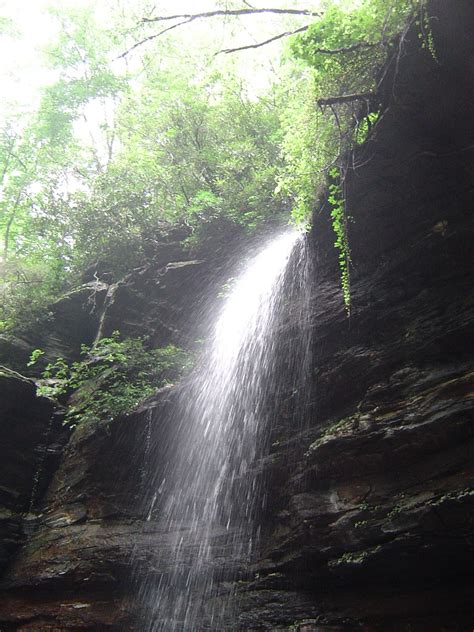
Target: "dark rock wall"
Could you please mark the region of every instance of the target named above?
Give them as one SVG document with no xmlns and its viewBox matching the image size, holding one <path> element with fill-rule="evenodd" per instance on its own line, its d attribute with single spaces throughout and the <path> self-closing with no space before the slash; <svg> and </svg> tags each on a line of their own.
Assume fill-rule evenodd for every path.
<svg viewBox="0 0 474 632">
<path fill-rule="evenodd" d="M 326 207 L 317 210 L 312 238 L 316 264 L 313 316 L 315 397 L 307 432 L 281 439 L 271 461 L 275 484 L 270 494 L 274 508 L 267 517 L 263 560 L 255 566 L 258 577 L 242 596 L 248 629 L 279 629 L 305 617 L 308 630 L 471 630 L 474 623 L 472 603 L 474 526 L 473 449 L 474 365 L 472 359 L 474 336 L 473 240 L 474 164 L 473 125 L 474 67 L 474 5 L 469 1 L 441 2 L 431 4 L 438 63 L 428 52 L 408 43 L 397 65 L 387 77 L 381 97 L 387 107 L 370 141 L 354 155 L 357 170 L 349 175 L 346 207 L 355 220 L 350 224 L 352 303 L 350 318 L 346 318 L 337 284 L 337 260 Z M 298 462 L 298 470 L 288 477 L 288 462 Z"/>
<path fill-rule="evenodd" d="M 349 229 L 352 254 L 352 310 L 348 319 L 340 296 L 338 264 L 327 206 L 316 210 L 311 243 L 315 274 L 312 305 L 313 369 L 308 382 L 313 398 L 299 419 L 291 419 L 283 408 L 275 417 L 272 453 L 259 464 L 269 485 L 259 558 L 239 585 L 240 617 L 228 630 L 373 631 L 472 631 L 474 620 L 472 602 L 474 529 L 473 446 L 474 366 L 472 359 L 474 322 L 473 256 L 474 146 L 474 4 L 469 0 L 435 0 L 431 3 L 437 62 L 412 33 L 398 62 L 392 65 L 380 94 L 385 111 L 369 142 L 358 150 L 347 185 L 347 206 L 354 220 Z M 168 544 L 154 519 L 147 521 L 140 501 L 152 458 L 157 459 L 172 430 L 165 425 L 177 389 L 165 389 L 135 413 L 108 426 L 90 425 L 75 431 L 37 512 L 36 529 L 16 556 L 11 555 L 24 538 L 24 521 L 0 521 L 8 530 L 3 560 L 11 559 L 1 582 L 0 630 L 142 630 L 130 564 L 133 555 L 142 573 L 156 573 L 153 551 Z M 105 308 L 93 326 L 107 335 L 116 327 L 134 334 L 153 332 L 157 344 L 192 340 L 185 316 L 197 318 L 215 266 L 212 261 L 167 267 L 165 263 L 136 272 L 104 297 Z M 12 435 L 12 456 L 25 457 L 37 438 Z M 22 502 L 7 511 L 25 512 L 31 478 L 17 484 Z M 17 465 L 4 461 L 2 471 L 18 471 Z"/>
<path fill-rule="evenodd" d="M 34 511 L 36 503 L 42 496 L 49 481 L 48 473 L 57 466 L 57 454 L 62 446 L 54 442 L 53 437 L 58 441 L 62 434 L 59 430 L 59 420 L 54 417 L 54 406 L 48 399 L 36 397 L 36 388 L 33 382 L 10 370 L 0 366 L 0 544 L 0 574 L 4 571 L 11 557 L 34 526 L 28 512 Z"/>
<path fill-rule="evenodd" d="M 37 322 L 33 322 L 16 336 L 9 334 L 0 335 L 0 363 L 7 365 L 11 368 L 31 376 L 37 375 L 46 365 L 60 357 L 70 360 L 78 359 L 81 344 L 90 345 L 94 341 L 108 288 L 107 284 L 98 280 L 94 280 L 83 285 L 65 295 L 50 307 Z M 32 351 L 37 348 L 43 350 L 45 354 L 34 367 L 28 367 L 28 361 Z"/>
</svg>

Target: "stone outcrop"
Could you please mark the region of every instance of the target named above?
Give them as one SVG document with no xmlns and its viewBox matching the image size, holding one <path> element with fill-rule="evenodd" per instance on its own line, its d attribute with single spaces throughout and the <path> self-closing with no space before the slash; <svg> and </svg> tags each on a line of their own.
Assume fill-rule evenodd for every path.
<svg viewBox="0 0 474 632">
<path fill-rule="evenodd" d="M 80 358 L 81 345 L 91 346 L 94 342 L 119 330 L 123 337 L 146 337 L 148 346 L 155 348 L 172 344 L 189 348 L 202 335 L 208 323 L 200 323 L 208 301 L 218 293 L 228 271 L 235 272 L 243 236 L 236 228 L 227 235 L 220 235 L 210 252 L 207 244 L 192 253 L 176 243 L 157 244 L 157 254 L 118 281 L 114 281 L 106 266 L 98 263 L 85 272 L 80 286 L 66 293 L 48 308 L 47 312 L 16 335 L 8 334 L 0 335 L 0 363 L 27 376 L 38 377 L 48 363 L 61 357 L 71 362 Z M 32 367 L 28 365 L 32 350 L 40 348 L 44 353 Z"/>
<path fill-rule="evenodd" d="M 474 527 L 473 451 L 474 365 L 472 361 L 474 330 L 473 250 L 474 150 L 471 97 L 474 92 L 474 7 L 469 0 L 433 0 L 431 7 L 438 62 L 416 44 L 413 34 L 396 66 L 388 73 L 380 97 L 386 109 L 371 138 L 355 155 L 356 170 L 347 181 L 347 205 L 354 222 L 350 225 L 352 305 L 348 319 L 341 298 L 337 255 L 327 206 L 318 211 L 311 239 L 315 273 L 311 317 L 313 340 L 312 374 L 307 378 L 312 399 L 299 420 L 282 408 L 274 420 L 272 452 L 258 464 L 269 488 L 259 557 L 239 582 L 240 613 L 228 630 L 298 630 L 302 632 L 366 631 L 471 632 L 474 621 L 472 602 Z M 79 428 L 71 438 L 34 518 L 36 528 L 18 552 L 28 521 L 6 517 L 0 525 L 8 530 L 0 604 L 1 630 L 143 630 L 130 560 L 134 555 L 142 574 L 157 574 L 155 548 L 167 546 L 166 536 L 141 502 L 151 457 L 159 461 L 160 451 L 173 432 L 167 413 L 179 389 L 166 387 L 134 413 L 109 425 L 93 424 Z M 161 264 L 134 272 L 106 296 L 100 321 L 106 336 L 116 327 L 131 333 L 152 332 L 159 341 L 189 342 L 191 334 L 185 316 L 199 314 L 214 264 L 188 261 L 180 266 Z M 26 512 L 32 479 L 25 475 L 20 502 L 7 495 L 4 507 L 10 512 Z M 25 459 L 35 440 L 21 432 L 12 436 L 12 454 Z M 33 396 L 33 384 L 17 377 L 23 390 Z M 23 407 L 27 395 L 21 395 L 21 420 L 28 418 Z"/>
<path fill-rule="evenodd" d="M 36 322 L 32 322 L 19 336 L 5 335 L 0 336 L 0 362 L 21 373 L 33 376 L 38 375 L 48 362 L 52 362 L 60 357 L 70 360 L 76 360 L 79 356 L 81 344 L 91 345 L 94 340 L 99 324 L 104 302 L 109 285 L 98 280 L 93 280 L 67 293 L 53 304 L 49 306 L 48 311 Z M 27 366 L 28 361 L 33 350 L 39 348 L 45 352 L 34 367 Z"/>
<path fill-rule="evenodd" d="M 55 468 L 60 447 L 57 442 L 61 433 L 58 433 L 58 422 L 54 415 L 55 410 L 52 401 L 36 396 L 36 387 L 33 382 L 6 368 L 0 366 L 0 552 L 0 572 L 4 571 L 11 557 L 32 527 L 31 516 L 26 515 L 35 508 L 35 502 L 42 496 L 49 481 L 47 473 Z M 53 434 L 56 438 L 56 443 L 52 440 Z"/>
</svg>

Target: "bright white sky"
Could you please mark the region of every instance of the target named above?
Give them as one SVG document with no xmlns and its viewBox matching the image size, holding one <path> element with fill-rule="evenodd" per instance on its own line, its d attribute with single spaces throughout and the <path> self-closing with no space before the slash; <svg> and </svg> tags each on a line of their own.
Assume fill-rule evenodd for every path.
<svg viewBox="0 0 474 632">
<path fill-rule="evenodd" d="M 42 67 L 39 52 L 40 47 L 46 44 L 50 38 L 54 36 L 55 30 L 53 22 L 44 11 L 45 3 L 41 0 L 3 0 L 0 4 L 1 17 L 12 19 L 15 24 L 13 28 L 0 35 L 0 75 L 2 100 L 1 109 L 7 108 L 9 102 L 15 101 L 26 105 L 37 91 L 39 87 L 50 80 L 49 75 Z"/>
<path fill-rule="evenodd" d="M 40 87 L 54 80 L 55 74 L 46 68 L 40 51 L 43 46 L 56 37 L 57 25 L 47 11 L 48 5 L 58 4 L 58 0 L 0 0 L 0 18 L 9 18 L 15 23 L 17 33 L 0 33 L 0 75 L 2 100 L 0 104 L 0 118 L 7 114 L 12 102 L 28 109 L 36 104 Z M 252 16 L 242 20 L 237 30 L 235 21 L 229 20 L 227 26 L 222 20 L 209 22 L 195 22 L 191 25 L 174 31 L 194 42 L 198 39 L 204 41 L 215 40 L 216 51 L 220 46 L 240 45 L 262 40 L 288 28 L 288 18 L 267 15 L 263 17 Z M 253 80 L 260 81 L 258 76 L 268 72 L 269 64 L 280 49 L 279 43 L 248 53 L 240 53 L 237 62 L 240 67 L 257 75 Z M 216 8 L 215 0 L 163 0 L 157 3 L 156 14 L 206 11 Z M 136 7 L 142 2 L 131 0 L 97 0 L 92 3 L 98 13 L 105 16 L 111 7 L 128 15 L 139 14 Z M 261 0 L 252 2 L 252 6 L 315 8 L 320 0 Z M 91 4 L 91 0 L 61 0 L 60 6 L 87 6 Z M 305 23 L 300 20 L 297 25 Z M 242 2 L 236 6 L 244 6 Z"/>
</svg>

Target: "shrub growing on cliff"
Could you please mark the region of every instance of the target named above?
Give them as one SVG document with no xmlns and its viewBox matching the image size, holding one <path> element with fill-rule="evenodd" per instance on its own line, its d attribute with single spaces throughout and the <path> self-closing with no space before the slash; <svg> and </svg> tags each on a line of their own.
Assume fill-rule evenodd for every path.
<svg viewBox="0 0 474 632">
<path fill-rule="evenodd" d="M 421 46 L 428 49 L 433 56 L 434 45 L 425 0 L 364 0 L 358 3 L 328 1 L 321 16 L 301 35 L 293 39 L 290 50 L 298 65 L 292 67 L 293 89 L 282 94 L 282 121 L 284 132 L 283 147 L 285 166 L 279 178 L 279 188 L 293 199 L 293 216 L 297 222 L 308 221 L 321 196 L 327 191 L 328 175 L 332 178 L 329 188 L 329 200 L 341 271 L 341 282 L 346 309 L 350 308 L 349 273 L 350 262 L 348 224 L 344 191 L 346 173 L 358 167 L 355 149 L 368 138 L 379 117 L 379 106 L 377 92 L 390 67 L 395 69 L 403 52 L 405 39 L 411 26 L 420 32 Z"/>
<path fill-rule="evenodd" d="M 128 338 L 121 341 L 119 332 L 114 332 L 110 338 L 103 338 L 94 347 L 82 346 L 83 360 L 69 364 L 61 357 L 46 367 L 39 388 L 40 394 L 54 398 L 67 399 L 66 423 L 72 426 L 85 422 L 98 420 L 111 421 L 114 417 L 131 411 L 159 388 L 176 380 L 190 367 L 190 356 L 181 349 L 173 345 L 151 350 L 147 349 L 143 338 Z"/>
</svg>

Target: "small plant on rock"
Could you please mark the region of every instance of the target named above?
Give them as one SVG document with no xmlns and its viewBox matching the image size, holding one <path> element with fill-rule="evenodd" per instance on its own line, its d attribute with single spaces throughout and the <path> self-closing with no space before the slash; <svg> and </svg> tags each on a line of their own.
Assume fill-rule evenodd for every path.
<svg viewBox="0 0 474 632">
<path fill-rule="evenodd" d="M 120 339 L 120 334 L 117 330 L 108 338 L 104 338 L 92 347 L 83 345 L 81 349 L 82 360 L 69 363 L 61 357 L 46 366 L 39 388 L 40 395 L 66 400 L 67 410 L 65 420 L 68 425 L 75 426 L 79 423 L 100 420 L 110 421 L 117 416 L 131 411 L 160 387 L 175 382 L 191 365 L 189 354 L 173 345 L 155 349 L 147 349 L 143 338 L 134 338 Z M 30 362 L 35 362 L 41 354 L 37 354 Z"/>
</svg>

